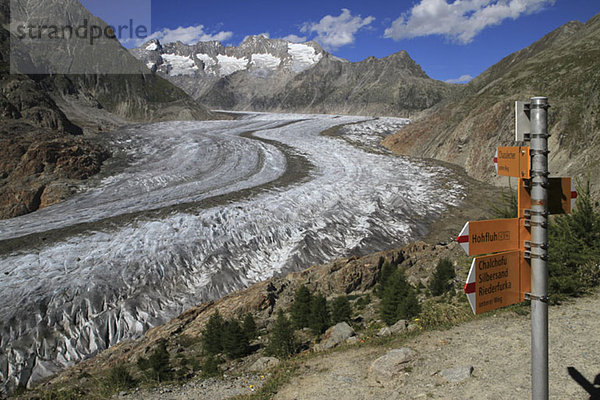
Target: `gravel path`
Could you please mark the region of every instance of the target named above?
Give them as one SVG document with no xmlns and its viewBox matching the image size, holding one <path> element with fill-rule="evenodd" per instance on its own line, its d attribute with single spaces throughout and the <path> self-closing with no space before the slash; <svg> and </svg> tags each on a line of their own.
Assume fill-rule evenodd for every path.
<svg viewBox="0 0 600 400">
<path fill-rule="evenodd" d="M 446 399 L 526 399 L 531 397 L 530 378 L 530 316 L 517 316 L 512 313 L 500 313 L 495 315 L 479 319 L 448 330 L 425 333 L 403 345 L 418 351 L 418 359 L 412 363 L 412 371 L 405 373 L 404 377 L 384 387 L 369 378 L 369 368 L 372 361 L 386 353 L 387 348 L 363 348 L 356 350 L 337 352 L 310 360 L 300 376 L 281 389 L 275 398 L 280 400 L 325 399 L 421 399 L 433 398 Z M 568 304 L 550 308 L 549 317 L 550 399 L 587 399 L 592 397 L 570 377 L 567 368 L 572 366 L 591 383 L 600 372 L 600 295 L 596 294 Z M 472 377 L 459 383 L 446 383 L 438 373 L 441 370 L 459 366 L 474 366 Z"/>
</svg>

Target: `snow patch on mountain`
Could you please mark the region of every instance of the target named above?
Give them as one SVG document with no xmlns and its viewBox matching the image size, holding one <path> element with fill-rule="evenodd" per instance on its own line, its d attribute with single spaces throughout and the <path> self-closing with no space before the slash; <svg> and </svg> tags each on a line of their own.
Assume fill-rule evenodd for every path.
<svg viewBox="0 0 600 400">
<path fill-rule="evenodd" d="M 152 42 L 146 46 L 146 50 L 150 51 L 154 51 L 158 50 L 158 44 L 156 42 Z"/>
<path fill-rule="evenodd" d="M 220 68 L 219 76 L 225 76 L 233 74 L 235 72 L 242 70 L 247 69 L 248 63 L 249 62 L 247 58 L 240 58 L 224 55 L 218 54 L 217 58 Z"/>
<path fill-rule="evenodd" d="M 322 53 L 317 52 L 315 48 L 312 47 L 305 44 L 289 43 L 288 46 L 288 51 L 292 58 L 291 68 L 294 72 L 298 73 L 303 71 L 307 69 L 318 62 L 322 57 Z"/>
<path fill-rule="evenodd" d="M 169 76 L 193 75 L 198 70 L 198 66 L 195 64 L 194 60 L 189 57 L 182 56 L 171 54 L 163 54 L 162 57 L 167 66 Z"/>
<path fill-rule="evenodd" d="M 272 70 L 276 69 L 281 63 L 281 59 L 270 54 L 253 54 L 251 64 L 259 68 L 264 68 Z"/>
<path fill-rule="evenodd" d="M 196 54 L 196 58 L 197 58 L 203 62 L 206 68 L 214 66 L 217 64 L 217 61 L 212 57 L 206 54 L 201 53 L 197 53 L 199 54 Z"/>
</svg>

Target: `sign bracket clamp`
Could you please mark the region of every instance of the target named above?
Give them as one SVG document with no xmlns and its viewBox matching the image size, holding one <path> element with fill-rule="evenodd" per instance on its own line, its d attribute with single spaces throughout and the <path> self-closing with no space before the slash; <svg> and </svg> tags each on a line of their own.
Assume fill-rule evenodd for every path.
<svg viewBox="0 0 600 400">
<path fill-rule="evenodd" d="M 540 301 L 544 303 L 548 303 L 549 299 L 548 296 L 540 296 L 534 295 L 530 293 L 526 292 L 524 295 L 525 300 L 536 301 Z"/>
</svg>

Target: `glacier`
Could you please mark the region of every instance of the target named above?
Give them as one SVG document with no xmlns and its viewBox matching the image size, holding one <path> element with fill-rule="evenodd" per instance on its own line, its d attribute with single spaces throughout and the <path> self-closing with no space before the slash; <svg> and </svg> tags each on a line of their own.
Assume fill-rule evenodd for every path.
<svg viewBox="0 0 600 400">
<path fill-rule="evenodd" d="M 149 328 L 165 322 L 192 306 L 270 277 L 351 254 L 359 254 L 386 249 L 425 235 L 429 223 L 451 206 L 458 205 L 466 194 L 459 177 L 445 167 L 426 161 L 395 156 L 380 149 L 371 152 L 367 146 L 377 146 L 372 139 L 360 141 L 361 132 L 370 139 L 376 130 L 390 131 L 408 122 L 400 119 L 378 119 L 351 116 L 243 113 L 234 121 L 172 122 L 130 126 L 105 135 L 115 156 L 81 194 L 65 202 L 13 219 L 0 222 L 0 377 L 7 388 L 30 384 L 125 339 L 139 337 Z M 343 125 L 340 138 L 321 134 L 324 130 Z"/>
</svg>

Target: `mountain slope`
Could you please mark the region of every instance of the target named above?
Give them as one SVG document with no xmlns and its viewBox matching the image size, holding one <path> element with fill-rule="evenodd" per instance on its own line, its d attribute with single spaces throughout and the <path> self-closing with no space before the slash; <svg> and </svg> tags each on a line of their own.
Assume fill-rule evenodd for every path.
<svg viewBox="0 0 600 400">
<path fill-rule="evenodd" d="M 162 45 L 156 40 L 148 42 L 130 52 L 149 67 L 165 77 L 211 108 L 264 111 L 282 111 L 384 115 L 407 115 L 431 107 L 454 92 L 455 86 L 430 79 L 404 50 L 379 60 L 374 57 L 355 63 L 335 57 L 324 51 L 314 42 L 299 44 L 279 39 L 269 39 L 262 36 L 249 36 L 239 47 L 225 47 L 217 42 L 201 42 L 190 47 L 180 43 Z"/>
<path fill-rule="evenodd" d="M 269 99 L 263 107 L 268 109 L 297 110 L 314 112 L 380 115 L 397 115 L 408 116 L 412 113 L 431 107 L 452 93 L 454 86 L 430 79 L 416 62 L 411 59 L 407 52 L 402 51 L 381 59 L 370 57 L 360 62 L 352 63 L 327 55 L 318 64 L 293 78 L 282 91 Z"/>
<path fill-rule="evenodd" d="M 549 140 L 551 173 L 583 176 L 590 170 L 592 174 L 592 182 L 597 189 L 600 182 L 597 153 L 600 149 L 600 70 L 596 61 L 600 58 L 600 16 L 596 15 L 586 23 L 570 22 L 562 26 L 526 48 L 507 57 L 488 69 L 464 87 L 457 98 L 440 103 L 424 117 L 384 141 L 384 145 L 398 153 L 432 157 L 464 166 L 469 174 L 480 179 L 487 179 L 495 175 L 491 159 L 497 145 L 510 145 L 514 143 L 514 100 L 526 100 L 535 95 L 547 96 L 551 105 L 549 113 L 549 130 L 552 135 Z"/>
<path fill-rule="evenodd" d="M 8 0 L 0 0 L 0 7 L 0 160 L 0 219 L 15 217 L 61 201 L 74 193 L 78 184 L 99 171 L 103 161 L 111 154 L 93 141 L 93 135 L 132 122 L 146 122 L 177 119 L 202 119 L 215 118 L 211 113 L 178 88 L 159 76 L 152 74 L 114 39 L 91 51 L 101 51 L 101 56 L 83 51 L 88 49 L 72 49 L 76 56 L 73 62 L 97 57 L 102 62 L 112 63 L 117 60 L 133 69 L 137 68 L 139 73 L 121 74 L 74 74 L 30 75 L 10 73 L 11 54 L 9 25 L 10 9 Z M 52 18 L 52 12 L 58 13 L 53 17 L 60 18 L 59 10 L 70 18 L 87 18 L 103 25 L 75 0 L 63 1 L 47 0 L 42 7 L 35 7 L 35 3 L 23 0 L 19 3 L 25 10 L 28 6 L 34 10 L 28 14 L 32 21 Z M 51 47 L 49 51 L 42 49 L 41 57 L 56 57 Z"/>
</svg>

